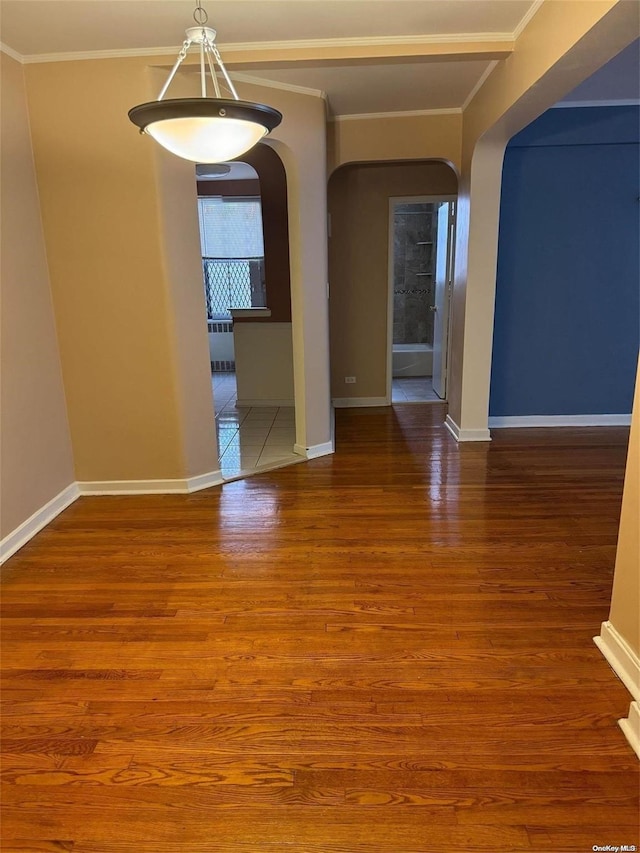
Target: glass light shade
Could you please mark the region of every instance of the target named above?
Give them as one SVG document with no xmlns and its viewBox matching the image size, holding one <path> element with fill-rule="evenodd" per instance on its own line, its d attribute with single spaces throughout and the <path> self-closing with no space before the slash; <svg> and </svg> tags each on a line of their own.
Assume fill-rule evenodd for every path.
<svg viewBox="0 0 640 853">
<path fill-rule="evenodd" d="M 245 101 L 201 97 L 150 102 L 138 106 L 129 111 L 130 120 L 169 151 L 182 158 L 198 163 L 214 163 L 233 159 L 251 148 L 282 120 L 281 112 L 267 106 Z"/>
<path fill-rule="evenodd" d="M 215 163 L 232 159 L 247 151 L 266 135 L 267 129 L 261 125 L 239 119 L 193 117 L 171 119 L 150 123 L 145 131 L 170 152 L 184 159 L 199 163 Z"/>
</svg>

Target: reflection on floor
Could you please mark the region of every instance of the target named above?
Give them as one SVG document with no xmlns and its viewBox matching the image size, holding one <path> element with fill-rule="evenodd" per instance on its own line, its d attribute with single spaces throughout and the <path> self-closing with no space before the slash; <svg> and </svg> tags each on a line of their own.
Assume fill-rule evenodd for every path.
<svg viewBox="0 0 640 853">
<path fill-rule="evenodd" d="M 433 390 L 432 377 L 415 377 L 393 378 L 392 383 L 392 403 L 415 402 L 426 402 L 430 401 L 439 402 L 443 402 Z"/>
<path fill-rule="evenodd" d="M 221 472 L 225 479 L 241 476 L 256 470 L 302 461 L 302 457 L 292 452 L 295 441 L 295 407 L 259 407 L 237 408 L 236 373 L 214 373 L 212 377 L 217 435 L 219 447 Z"/>
</svg>

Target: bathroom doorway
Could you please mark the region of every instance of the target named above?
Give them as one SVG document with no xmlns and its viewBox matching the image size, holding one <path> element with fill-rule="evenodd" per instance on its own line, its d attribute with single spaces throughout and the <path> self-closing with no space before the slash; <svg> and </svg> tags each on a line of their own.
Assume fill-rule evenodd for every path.
<svg viewBox="0 0 640 853">
<path fill-rule="evenodd" d="M 387 397 L 392 403 L 440 401 L 446 399 L 448 356 L 449 306 L 451 292 L 455 197 L 406 197 L 390 199 L 389 216 L 389 288 Z"/>
</svg>

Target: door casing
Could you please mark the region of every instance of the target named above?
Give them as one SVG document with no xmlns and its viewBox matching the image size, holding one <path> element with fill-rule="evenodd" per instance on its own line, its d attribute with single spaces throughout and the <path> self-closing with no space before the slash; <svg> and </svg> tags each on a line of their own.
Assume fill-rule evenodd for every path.
<svg viewBox="0 0 640 853">
<path fill-rule="evenodd" d="M 387 370 L 386 393 L 386 405 L 391 405 L 392 395 L 393 324 L 394 304 L 393 294 L 394 284 L 394 210 L 396 205 L 404 203 L 415 204 L 435 204 L 441 202 L 453 203 L 454 207 L 458 197 L 454 195 L 420 195 L 414 196 L 389 197 L 388 232 L 388 292 L 387 315 Z M 450 323 L 450 310 L 447 310 L 446 359 L 448 365 L 449 361 L 448 352 L 450 335 L 448 334 Z M 449 266 L 454 255 L 452 242 L 448 248 Z M 449 233 L 448 237 L 451 242 L 455 233 L 455 226 Z M 452 280 L 453 271 L 451 267 L 448 277 Z M 449 288 L 448 300 L 450 308 L 450 290 Z"/>
</svg>

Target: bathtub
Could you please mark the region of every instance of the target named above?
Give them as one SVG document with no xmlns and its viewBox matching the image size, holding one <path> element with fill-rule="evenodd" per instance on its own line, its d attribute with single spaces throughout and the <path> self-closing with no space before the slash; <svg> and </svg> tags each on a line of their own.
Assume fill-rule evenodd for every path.
<svg viewBox="0 0 640 853">
<path fill-rule="evenodd" d="M 393 377 L 427 376 L 431 376 L 433 371 L 433 347 L 428 344 L 393 344 L 392 353 L 392 373 Z"/>
</svg>

